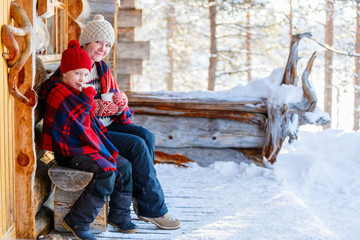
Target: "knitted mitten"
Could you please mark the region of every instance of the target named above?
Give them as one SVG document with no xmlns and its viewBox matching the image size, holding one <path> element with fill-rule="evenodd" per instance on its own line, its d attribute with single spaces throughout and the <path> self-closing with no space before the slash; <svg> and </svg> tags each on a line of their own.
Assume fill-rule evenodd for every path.
<svg viewBox="0 0 360 240">
<path fill-rule="evenodd" d="M 118 112 L 122 112 L 128 105 L 128 99 L 125 93 L 121 91 L 119 92 L 115 92 L 113 96 L 113 101 L 118 107 Z"/>
<path fill-rule="evenodd" d="M 96 91 L 92 86 L 85 86 L 87 87 L 82 87 L 81 91 L 87 95 L 90 99 L 90 102 L 88 103 L 92 103 L 92 106 L 91 111 L 94 111 L 95 110 L 97 105 L 96 104 L 94 100 L 94 96 L 95 96 L 97 92 Z"/>
<path fill-rule="evenodd" d="M 107 116 L 111 116 L 115 114 L 118 110 L 118 106 L 115 104 L 109 101 L 104 101 L 100 99 L 97 99 L 95 100 L 96 104 L 96 108 L 94 112 L 96 116 L 103 116 L 101 117 Z"/>
</svg>

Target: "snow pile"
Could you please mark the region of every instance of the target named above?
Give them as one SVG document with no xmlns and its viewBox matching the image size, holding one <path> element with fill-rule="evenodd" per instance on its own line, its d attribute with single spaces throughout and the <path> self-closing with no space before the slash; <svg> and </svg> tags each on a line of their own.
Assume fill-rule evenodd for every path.
<svg viewBox="0 0 360 240">
<path fill-rule="evenodd" d="M 245 163 L 238 164 L 231 162 L 217 162 L 205 168 L 193 164 L 188 168 L 178 168 L 172 165 L 156 165 L 158 177 L 163 186 L 166 195 L 182 194 L 186 196 L 182 199 L 166 198 L 171 213 L 181 219 L 186 215 L 181 208 L 195 209 L 189 213 L 197 224 L 182 222 L 183 228 L 172 235 L 172 239 L 300 239 L 355 240 L 359 239 L 360 231 L 358 220 L 360 216 L 360 176 L 357 171 L 360 167 L 360 160 L 357 146 L 360 141 L 360 134 L 356 132 L 349 133 L 331 130 L 314 133 L 301 131 L 297 141 L 290 145 L 285 143 L 272 169 Z"/>
<path fill-rule="evenodd" d="M 360 132 L 346 132 L 329 129 L 325 131 L 316 133 L 304 132 L 300 132 L 299 139 L 290 145 L 283 146 L 274 168 L 275 173 L 279 176 L 283 177 L 292 188 L 294 192 L 301 198 L 315 214 L 325 222 L 327 226 L 339 235 L 341 239 L 359 239 L 360 235 L 360 225 L 358 221 L 360 218 L 360 176 L 359 172 L 360 166 L 360 158 L 358 153 L 360 138 Z"/>
</svg>

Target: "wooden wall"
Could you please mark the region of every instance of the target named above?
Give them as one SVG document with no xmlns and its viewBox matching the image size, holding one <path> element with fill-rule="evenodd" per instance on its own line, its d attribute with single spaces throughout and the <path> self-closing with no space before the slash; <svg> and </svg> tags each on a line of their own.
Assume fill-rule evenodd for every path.
<svg viewBox="0 0 360 240">
<path fill-rule="evenodd" d="M 120 6 L 116 14 L 117 18 L 115 26 L 115 31 L 117 35 L 117 41 L 114 49 L 116 53 L 116 67 L 113 73 L 116 78 L 119 88 L 123 91 L 131 91 L 131 76 L 134 75 L 142 74 L 142 61 L 149 59 L 150 53 L 150 44 L 148 41 L 144 42 L 135 41 L 135 28 L 142 26 L 142 9 L 136 9 L 135 0 L 120 0 Z"/>
<path fill-rule="evenodd" d="M 14 99 L 10 96 L 7 81 L 7 76 L 8 68 L 5 60 L 1 56 L 0 65 L 0 76 L 1 74 L 0 83 L 0 128 L 0 239 L 4 239 L 15 238 L 15 197 L 14 199 L 15 191 L 15 187 L 14 183 L 15 179 L 14 174 L 15 163 L 14 150 L 14 126 L 13 122 L 14 116 Z M 0 25 L 9 24 L 10 22 L 9 12 L 10 6 L 10 0 L 1 0 L 0 7 L 1 11 L 0 20 Z M 4 48 L 1 43 L 1 55 L 4 51 Z"/>
</svg>

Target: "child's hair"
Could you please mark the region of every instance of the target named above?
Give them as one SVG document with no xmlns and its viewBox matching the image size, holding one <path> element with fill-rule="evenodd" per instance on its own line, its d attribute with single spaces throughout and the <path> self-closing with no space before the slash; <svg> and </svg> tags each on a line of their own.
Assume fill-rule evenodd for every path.
<svg viewBox="0 0 360 240">
<path fill-rule="evenodd" d="M 86 51 L 80 48 L 80 43 L 76 40 L 72 40 L 68 43 L 68 47 L 67 49 L 63 51 L 61 60 L 60 65 L 60 73 L 62 74 L 72 70 L 78 69 L 85 68 L 89 70 L 90 73 L 92 65 L 91 59 Z"/>
</svg>

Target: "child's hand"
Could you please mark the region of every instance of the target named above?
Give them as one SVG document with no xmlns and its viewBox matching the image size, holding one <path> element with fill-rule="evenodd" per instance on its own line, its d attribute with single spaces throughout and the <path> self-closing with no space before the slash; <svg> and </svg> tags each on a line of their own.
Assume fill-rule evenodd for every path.
<svg viewBox="0 0 360 240">
<path fill-rule="evenodd" d="M 109 101 L 104 101 L 100 99 L 96 99 L 95 101 L 96 105 L 96 108 L 94 112 L 96 116 L 100 116 L 104 117 L 105 116 L 111 116 L 118 112 L 118 106 L 115 104 Z"/>
<path fill-rule="evenodd" d="M 87 85 L 88 86 L 83 86 L 81 90 L 84 93 L 88 96 L 91 98 L 89 99 L 93 99 L 94 97 L 97 93 L 97 92 L 94 88 L 93 86 Z"/>
<path fill-rule="evenodd" d="M 119 92 L 115 92 L 113 96 L 113 101 L 118 107 L 118 112 L 122 112 L 128 105 L 128 99 L 125 93 L 121 91 Z"/>
<path fill-rule="evenodd" d="M 90 102 L 88 102 L 92 104 L 92 107 L 90 111 L 95 111 L 97 105 L 96 104 L 94 100 L 94 96 L 98 93 L 97 92 L 94 88 L 93 86 L 89 85 L 83 85 L 81 89 L 81 91 L 85 94 L 90 98 Z"/>
</svg>

